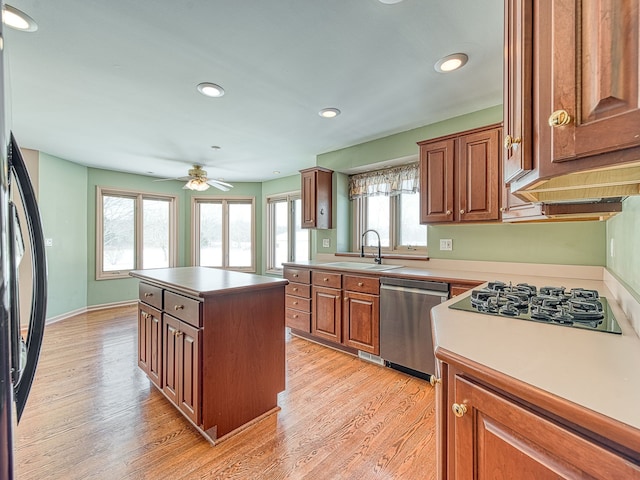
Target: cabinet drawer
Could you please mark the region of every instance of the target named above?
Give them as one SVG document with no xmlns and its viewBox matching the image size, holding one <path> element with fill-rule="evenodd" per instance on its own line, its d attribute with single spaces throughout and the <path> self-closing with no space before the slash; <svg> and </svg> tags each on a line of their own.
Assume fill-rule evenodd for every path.
<svg viewBox="0 0 640 480">
<path fill-rule="evenodd" d="M 311 300 L 308 298 L 301 298 L 301 297 L 286 295 L 286 307 L 298 310 L 305 312 L 311 312 Z"/>
<path fill-rule="evenodd" d="M 377 295 L 379 294 L 379 279 L 377 278 L 356 276 L 349 276 L 345 275 L 343 280 L 344 282 L 344 290 L 356 292 L 367 293 Z"/>
<path fill-rule="evenodd" d="M 310 270 L 306 269 L 285 268 L 284 273 L 284 278 L 292 282 L 309 284 L 311 275 L 310 274 Z"/>
<path fill-rule="evenodd" d="M 159 309 L 163 309 L 163 297 L 162 293 L 163 291 L 161 288 L 144 283 L 140 282 L 139 285 L 139 297 L 140 301 Z"/>
<path fill-rule="evenodd" d="M 288 327 L 303 331 L 309 333 L 311 332 L 311 313 L 303 312 L 289 308 L 287 308 L 286 311 L 285 325 Z"/>
<path fill-rule="evenodd" d="M 201 327 L 200 318 L 200 305 L 202 304 L 198 301 L 169 291 L 164 291 L 164 311 L 169 314 L 197 328 Z"/>
<path fill-rule="evenodd" d="M 341 288 L 342 275 L 334 273 L 319 271 L 313 271 L 312 276 L 312 281 L 313 285 L 320 286 L 324 286 L 334 288 Z"/>
<path fill-rule="evenodd" d="M 310 285 L 307 285 L 295 283 L 288 283 L 285 288 L 285 293 L 288 295 L 298 296 L 299 297 L 310 298 L 311 294 L 311 289 Z"/>
</svg>

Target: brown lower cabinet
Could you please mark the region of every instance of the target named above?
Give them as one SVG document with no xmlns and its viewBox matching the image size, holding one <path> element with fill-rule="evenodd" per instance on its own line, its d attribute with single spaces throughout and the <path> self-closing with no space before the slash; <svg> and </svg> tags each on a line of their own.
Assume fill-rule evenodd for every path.
<svg viewBox="0 0 640 480">
<path fill-rule="evenodd" d="M 138 316 L 138 366 L 145 372 L 149 378 L 157 387 L 162 388 L 162 337 L 161 312 L 154 308 L 141 302 L 139 305 Z"/>
<path fill-rule="evenodd" d="M 628 479 L 640 479 L 640 453 L 623 446 L 628 433 L 622 425 L 605 425 L 603 418 L 596 418 L 592 412 L 505 376 L 486 370 L 471 362 L 466 366 L 464 360 L 452 355 L 449 362 L 441 360 L 449 355 L 445 352 L 437 352 L 441 383 L 436 386 L 436 402 L 439 479 L 458 479 L 529 478 L 538 480 L 563 478 Z M 602 431 L 593 431 L 591 425 Z"/>
<path fill-rule="evenodd" d="M 316 269 L 303 269 L 295 267 L 284 267 L 284 278 L 288 279 L 286 305 L 286 325 L 296 333 L 308 336 L 354 352 L 355 349 L 379 355 L 379 278 L 374 276 L 350 275 Z"/>
</svg>

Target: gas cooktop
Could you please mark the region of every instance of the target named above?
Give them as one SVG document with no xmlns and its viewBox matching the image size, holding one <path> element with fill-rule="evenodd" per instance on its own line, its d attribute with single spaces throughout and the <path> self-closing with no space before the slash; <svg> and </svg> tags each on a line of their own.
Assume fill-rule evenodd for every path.
<svg viewBox="0 0 640 480">
<path fill-rule="evenodd" d="M 597 291 L 575 288 L 568 290 L 563 287 L 556 287 L 546 286 L 539 289 L 535 286 L 524 283 L 514 285 L 497 281 L 489 283 L 487 287 L 473 290 L 471 295 L 453 304 L 449 308 L 466 311 L 538 322 L 618 334 L 622 333 L 619 325 L 616 321 L 605 297 L 601 297 Z"/>
</svg>

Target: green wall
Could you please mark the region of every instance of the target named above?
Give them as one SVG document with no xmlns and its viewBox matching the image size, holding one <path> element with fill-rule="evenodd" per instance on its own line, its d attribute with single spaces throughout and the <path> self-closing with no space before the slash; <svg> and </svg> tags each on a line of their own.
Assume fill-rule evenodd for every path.
<svg viewBox="0 0 640 480">
<path fill-rule="evenodd" d="M 86 275 L 88 258 L 87 249 L 87 200 L 86 196 L 87 168 L 44 153 L 39 153 L 39 205 L 45 238 L 52 239 L 54 245 L 46 248 L 48 273 L 47 319 L 86 308 L 87 303 L 87 288 Z"/>
<path fill-rule="evenodd" d="M 636 297 L 640 302 L 640 196 L 634 196 L 623 200 L 623 212 L 607 221 L 606 260 L 607 267 L 634 292 Z M 610 247 L 613 240 L 613 253 Z"/>
<path fill-rule="evenodd" d="M 535 263 L 544 264 L 587 265 L 605 266 L 605 260 L 606 222 L 554 222 L 552 223 L 512 224 L 441 225 L 428 227 L 428 249 L 430 258 L 465 260 Z M 439 239 L 453 239 L 453 251 L 439 251 Z"/>
</svg>

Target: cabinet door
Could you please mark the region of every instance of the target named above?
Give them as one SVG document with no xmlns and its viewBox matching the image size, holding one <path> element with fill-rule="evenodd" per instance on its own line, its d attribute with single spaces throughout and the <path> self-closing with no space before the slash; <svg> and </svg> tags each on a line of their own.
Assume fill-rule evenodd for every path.
<svg viewBox="0 0 640 480">
<path fill-rule="evenodd" d="M 472 221 L 495 220 L 499 219 L 499 201 L 502 182 L 499 176 L 499 166 L 501 159 L 501 152 L 500 143 L 501 129 L 493 129 L 463 136 L 459 138 L 458 162 L 458 181 L 459 209 L 457 213 L 459 221 Z"/>
<path fill-rule="evenodd" d="M 455 457 L 454 466 L 455 478 L 465 479 L 472 478 L 482 479 L 503 478 L 533 478 L 537 480 L 567 478 L 639 478 L 640 469 L 599 444 L 592 442 L 512 401 L 455 374 L 453 379 L 455 393 L 451 399 L 457 407 L 463 407 L 467 411 L 458 410 L 460 417 L 456 417 L 452 411 L 453 404 L 449 410 L 450 421 L 453 425 L 454 448 L 448 452 Z"/>
<path fill-rule="evenodd" d="M 313 295 L 312 302 L 313 313 L 312 314 L 312 334 L 317 336 L 340 344 L 342 340 L 342 324 L 341 313 L 342 309 L 341 300 L 341 290 L 331 288 L 319 287 L 314 286 L 312 290 Z"/>
<path fill-rule="evenodd" d="M 420 223 L 454 221 L 454 171 L 455 139 L 450 139 L 437 142 L 420 145 Z"/>
<path fill-rule="evenodd" d="M 314 228 L 316 225 L 316 178 L 316 172 L 312 171 L 301 172 L 301 188 L 302 210 L 302 228 Z"/>
<path fill-rule="evenodd" d="M 533 67 L 532 46 L 532 19 L 533 9 L 531 0 L 505 0 L 505 29 L 504 88 L 503 115 L 505 140 L 504 149 L 503 180 L 508 183 L 520 177 L 532 169 L 533 159 L 532 148 L 533 144 L 532 131 L 532 71 Z"/>
<path fill-rule="evenodd" d="M 149 371 L 150 353 L 150 315 L 142 304 L 139 304 L 138 313 L 138 365 L 147 375 Z"/>
<path fill-rule="evenodd" d="M 150 346 L 149 350 L 150 356 L 147 374 L 151 381 L 160 388 L 162 388 L 162 332 L 161 313 L 158 311 L 151 313 L 149 321 L 149 340 Z"/>
<path fill-rule="evenodd" d="M 178 357 L 179 374 L 178 405 L 181 410 L 196 424 L 200 424 L 200 367 L 199 363 L 200 359 L 199 350 L 199 330 L 185 323 L 180 322 L 179 332 L 177 334 L 179 348 Z"/>
<path fill-rule="evenodd" d="M 180 349 L 180 340 L 178 333 L 180 330 L 180 321 L 164 313 L 162 321 L 163 329 L 162 328 L 163 346 L 162 350 L 163 364 L 163 391 L 166 395 L 175 405 L 179 405 L 179 397 L 180 373 L 179 365 Z"/>
<path fill-rule="evenodd" d="M 380 329 L 379 322 L 379 296 L 347 291 L 349 292 L 345 292 L 344 305 L 344 323 L 345 327 L 344 338 L 344 344 L 351 347 L 377 355 L 379 355 L 379 333 Z"/>
<path fill-rule="evenodd" d="M 640 0 L 587 1 L 557 0 L 552 2 L 537 1 L 536 62 L 539 67 L 538 105 L 540 134 L 543 147 L 550 149 L 553 163 L 580 159 L 586 156 L 640 146 L 640 80 L 639 76 L 640 22 Z M 557 111 L 566 111 L 566 126 L 559 118 L 557 127 L 550 127 L 551 116 Z M 616 159 L 603 161 L 595 166 L 613 163 Z M 543 150 L 540 158 L 548 158 Z"/>
</svg>

